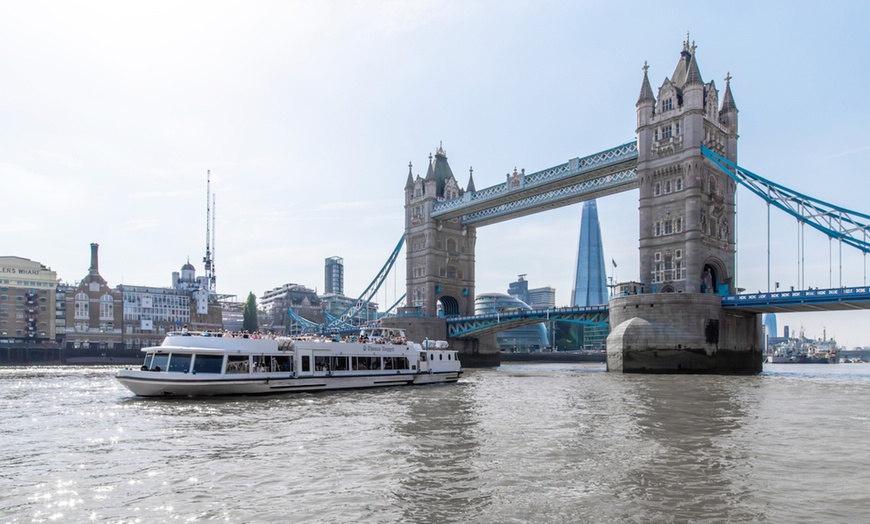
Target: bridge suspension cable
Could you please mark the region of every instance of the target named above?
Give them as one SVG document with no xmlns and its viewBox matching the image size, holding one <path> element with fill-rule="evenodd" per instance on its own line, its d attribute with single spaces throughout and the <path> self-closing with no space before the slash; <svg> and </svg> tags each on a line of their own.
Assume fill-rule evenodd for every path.
<svg viewBox="0 0 870 524">
<path fill-rule="evenodd" d="M 357 300 L 340 315 L 328 322 L 324 327 L 328 329 L 343 327 L 349 324 L 351 319 L 357 315 L 360 310 L 368 305 L 377 294 L 393 267 L 398 257 L 404 242 L 404 235 L 403 235 L 386 262 L 377 275 Z"/>
<path fill-rule="evenodd" d="M 868 242 L 868 231 L 870 231 L 870 215 L 840 207 L 803 194 L 768 180 L 741 167 L 702 145 L 702 153 L 724 172 L 736 181 L 770 204 L 795 217 L 802 226 L 806 224 L 828 236 L 862 251 L 866 255 L 870 250 L 870 242 Z M 799 237 L 804 236 L 801 230 Z"/>
</svg>

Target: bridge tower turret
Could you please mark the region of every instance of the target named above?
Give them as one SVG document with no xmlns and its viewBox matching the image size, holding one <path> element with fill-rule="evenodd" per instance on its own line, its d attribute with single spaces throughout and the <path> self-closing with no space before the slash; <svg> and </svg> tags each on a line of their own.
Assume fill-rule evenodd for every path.
<svg viewBox="0 0 870 524">
<path fill-rule="evenodd" d="M 477 228 L 460 225 L 460 219 L 438 220 L 431 217 L 434 204 L 439 201 L 460 198 L 466 191 L 459 186 L 448 163 L 445 150 L 439 145 L 434 157 L 430 156 L 426 178 L 416 177 L 409 171 L 405 189 L 405 228 L 407 299 L 407 307 L 415 309 L 426 317 L 468 315 L 474 314 L 474 254 Z M 473 183 L 470 177 L 469 184 L 472 191 Z"/>
<path fill-rule="evenodd" d="M 730 293 L 735 291 L 735 274 L 734 199 L 736 184 L 728 176 L 713 168 L 699 150 L 702 144 L 736 162 L 737 148 L 737 111 L 730 88 L 730 76 L 726 77 L 726 93 L 720 110 L 719 95 L 714 82 L 703 83 L 696 57 L 696 46 L 686 38 L 676 69 L 671 78 L 665 78 L 658 91 L 658 97 L 653 96 L 645 64 L 643 82 L 637 105 L 639 205 L 640 277 L 647 292 Z"/>
</svg>

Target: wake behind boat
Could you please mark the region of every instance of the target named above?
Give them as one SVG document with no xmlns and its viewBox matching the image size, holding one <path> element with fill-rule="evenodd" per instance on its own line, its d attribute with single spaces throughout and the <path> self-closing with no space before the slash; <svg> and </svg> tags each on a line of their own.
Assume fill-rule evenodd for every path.
<svg viewBox="0 0 870 524">
<path fill-rule="evenodd" d="M 426 341 L 422 344 L 407 341 L 401 329 L 374 327 L 361 330 L 360 335 L 346 339 L 304 338 L 244 338 L 201 333 L 169 333 L 160 346 L 144 348 L 145 358 L 141 369 L 122 369 L 115 378 L 138 396 L 239 395 L 313 391 L 456 382 L 462 372 L 457 350 L 448 350 L 446 341 Z"/>
</svg>

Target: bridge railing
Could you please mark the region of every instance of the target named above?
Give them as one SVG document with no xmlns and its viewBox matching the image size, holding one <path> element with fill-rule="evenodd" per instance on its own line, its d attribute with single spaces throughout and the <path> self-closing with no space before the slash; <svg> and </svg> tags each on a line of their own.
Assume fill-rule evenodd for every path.
<svg viewBox="0 0 870 524">
<path fill-rule="evenodd" d="M 870 298 L 870 286 L 851 287 L 820 289 L 796 290 L 739 294 L 722 296 L 722 305 L 739 305 L 751 303 L 778 302 L 783 303 L 790 303 L 810 300 L 819 301 L 829 300 L 833 298 L 845 299 L 850 298 Z"/>
</svg>

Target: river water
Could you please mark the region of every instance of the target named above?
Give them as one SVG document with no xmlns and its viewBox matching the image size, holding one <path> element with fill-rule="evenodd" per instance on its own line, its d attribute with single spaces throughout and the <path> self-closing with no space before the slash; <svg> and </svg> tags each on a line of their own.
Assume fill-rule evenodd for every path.
<svg viewBox="0 0 870 524">
<path fill-rule="evenodd" d="M 468 369 L 458 384 L 268 397 L 204 399 L 137 399 L 112 378 L 118 367 L 40 367 L 0 369 L 0 522 L 194 522 L 561 523 L 754 522 L 793 523 L 870 522 L 870 364 L 767 364 L 763 375 L 750 377 L 618 375 L 604 372 L 602 364 L 509 364 L 497 369 Z"/>
</svg>

